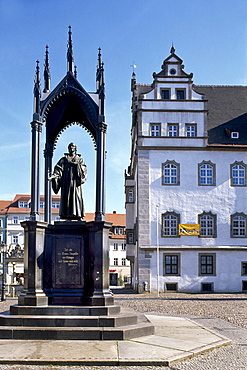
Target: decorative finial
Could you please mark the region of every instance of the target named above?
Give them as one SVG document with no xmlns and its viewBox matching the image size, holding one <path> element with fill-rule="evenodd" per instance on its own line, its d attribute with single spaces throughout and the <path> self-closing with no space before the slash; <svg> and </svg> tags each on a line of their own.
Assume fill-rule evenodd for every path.
<svg viewBox="0 0 247 370">
<path fill-rule="evenodd" d="M 69 26 L 68 37 L 67 57 L 67 71 L 70 72 L 74 73 L 74 61 L 73 52 L 72 35 L 71 26 Z"/>
<path fill-rule="evenodd" d="M 49 48 L 47 44 L 46 47 L 45 55 L 44 72 L 44 88 L 43 92 L 45 93 L 50 91 L 50 74 L 49 57 Z"/>
<path fill-rule="evenodd" d="M 175 49 L 173 45 L 173 44 L 172 42 L 172 46 L 170 52 L 172 54 L 176 53 L 175 52 Z"/>
<path fill-rule="evenodd" d="M 74 76 L 77 80 L 77 66 L 75 64 L 74 69 Z"/>
</svg>

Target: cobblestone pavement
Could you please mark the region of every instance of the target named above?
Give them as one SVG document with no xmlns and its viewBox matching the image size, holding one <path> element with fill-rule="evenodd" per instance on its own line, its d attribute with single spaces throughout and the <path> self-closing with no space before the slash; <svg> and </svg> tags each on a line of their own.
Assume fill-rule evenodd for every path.
<svg viewBox="0 0 247 370">
<path fill-rule="evenodd" d="M 160 294 L 160 296 L 149 294 L 134 294 L 132 291 L 116 290 L 115 295 L 115 303 L 125 307 L 130 307 L 139 312 L 149 312 L 157 314 L 173 316 L 181 316 L 190 318 L 202 325 L 231 339 L 233 343 L 231 345 L 214 350 L 191 359 L 175 363 L 171 367 L 143 366 L 123 366 L 119 367 L 109 366 L 68 366 L 62 366 L 6 365 L 0 364 L 0 370 L 5 370 L 9 369 L 18 370 L 97 370 L 115 370 L 119 369 L 124 370 L 208 370 L 247 370 L 247 294 L 195 294 L 173 293 Z M 14 300 L 8 300 L 5 302 L 0 302 L 0 312 L 7 310 L 9 306 L 17 302 Z"/>
</svg>

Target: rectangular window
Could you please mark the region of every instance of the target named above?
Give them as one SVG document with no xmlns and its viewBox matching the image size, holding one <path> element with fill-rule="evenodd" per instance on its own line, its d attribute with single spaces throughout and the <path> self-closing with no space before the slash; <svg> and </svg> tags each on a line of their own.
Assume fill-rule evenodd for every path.
<svg viewBox="0 0 247 370">
<path fill-rule="evenodd" d="M 14 224 L 18 224 L 19 219 L 17 218 L 19 217 L 15 216 L 13 218 L 13 222 Z"/>
<path fill-rule="evenodd" d="M 236 139 L 240 138 L 239 137 L 239 132 L 231 132 L 231 138 Z"/>
<path fill-rule="evenodd" d="M 165 283 L 165 290 L 168 291 L 177 292 L 177 285 L 179 284 L 175 283 Z"/>
<path fill-rule="evenodd" d="M 177 100 L 185 100 L 185 90 L 183 89 L 176 89 L 176 94 Z"/>
<path fill-rule="evenodd" d="M 125 266 L 126 264 L 126 258 L 122 258 L 122 266 Z"/>
<path fill-rule="evenodd" d="M 179 275 L 180 273 L 180 255 L 178 254 L 163 254 L 163 275 Z"/>
<path fill-rule="evenodd" d="M 122 243 L 122 250 L 125 251 L 126 249 L 126 244 L 124 243 Z"/>
<path fill-rule="evenodd" d="M 3 223 L 1 217 L 0 219 L 0 228 L 4 227 L 3 226 Z"/>
<path fill-rule="evenodd" d="M 161 135 L 160 130 L 160 125 L 158 124 L 151 124 L 150 127 L 150 136 L 155 137 L 159 136 Z"/>
<path fill-rule="evenodd" d="M 168 89 L 162 89 L 161 92 L 161 99 L 165 100 L 169 100 L 170 98 L 170 90 Z"/>
<path fill-rule="evenodd" d="M 114 234 L 117 235 L 123 235 L 124 233 L 124 229 L 121 227 L 115 227 L 114 230 Z"/>
<path fill-rule="evenodd" d="M 118 266 L 118 258 L 114 258 L 114 265 L 117 266 Z"/>
<path fill-rule="evenodd" d="M 44 201 L 40 201 L 40 208 L 43 209 L 44 207 Z"/>
<path fill-rule="evenodd" d="M 213 283 L 202 283 L 201 286 L 201 291 L 206 293 L 207 292 L 213 292 Z"/>
<path fill-rule="evenodd" d="M 60 203 L 58 202 L 52 202 L 52 208 L 55 209 L 59 209 L 60 205 Z"/>
<path fill-rule="evenodd" d="M 118 249 L 118 243 L 114 243 L 114 250 L 117 251 Z"/>
<path fill-rule="evenodd" d="M 13 235 L 13 242 L 14 244 L 18 244 L 18 235 Z"/>
<path fill-rule="evenodd" d="M 134 232 L 130 231 L 127 231 L 127 243 L 130 244 L 134 244 Z"/>
<path fill-rule="evenodd" d="M 19 208 L 28 208 L 29 206 L 27 201 L 20 201 L 19 204 Z"/>
<path fill-rule="evenodd" d="M 178 126 L 177 124 L 175 125 L 168 124 L 168 136 L 171 137 L 178 137 Z"/>
<path fill-rule="evenodd" d="M 247 262 L 242 262 L 242 276 L 247 275 Z"/>
<path fill-rule="evenodd" d="M 213 275 L 214 277 L 216 274 L 216 267 L 215 269 L 216 264 L 215 260 L 216 256 L 215 254 L 203 254 L 199 253 L 199 276 L 209 275 Z"/>
<path fill-rule="evenodd" d="M 186 136 L 189 137 L 195 137 L 196 135 L 196 125 L 194 125 L 186 124 Z"/>
</svg>

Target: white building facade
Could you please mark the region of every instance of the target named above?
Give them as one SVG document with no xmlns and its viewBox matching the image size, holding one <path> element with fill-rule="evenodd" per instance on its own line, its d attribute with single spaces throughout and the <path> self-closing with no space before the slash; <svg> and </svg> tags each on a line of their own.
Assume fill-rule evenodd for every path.
<svg viewBox="0 0 247 370">
<path fill-rule="evenodd" d="M 182 61 L 176 54 L 172 46 L 170 56 L 164 60 L 161 71 L 153 74 L 153 83 L 149 85 L 136 84 L 135 73 L 132 79 L 132 144 L 130 165 L 125 177 L 127 256 L 131 262 L 132 286 L 137 290 L 194 292 L 236 292 L 247 291 L 247 204 L 246 197 L 247 175 L 247 135 L 245 128 L 247 105 L 247 87 L 229 87 L 195 86 L 192 80 L 193 75 L 185 73 Z"/>
</svg>

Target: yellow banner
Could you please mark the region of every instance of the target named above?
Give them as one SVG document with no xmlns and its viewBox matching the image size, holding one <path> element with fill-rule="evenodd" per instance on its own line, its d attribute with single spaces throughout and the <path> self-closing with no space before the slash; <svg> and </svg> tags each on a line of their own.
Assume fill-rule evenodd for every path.
<svg viewBox="0 0 247 370">
<path fill-rule="evenodd" d="M 200 225 L 198 224 L 179 224 L 179 235 L 189 235 L 193 236 L 196 235 L 200 235 Z"/>
</svg>

